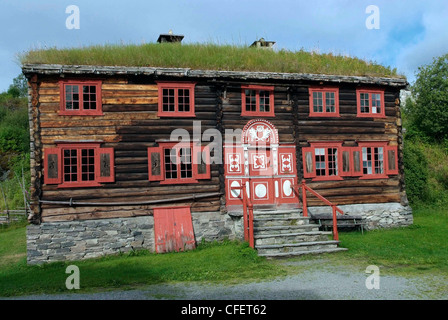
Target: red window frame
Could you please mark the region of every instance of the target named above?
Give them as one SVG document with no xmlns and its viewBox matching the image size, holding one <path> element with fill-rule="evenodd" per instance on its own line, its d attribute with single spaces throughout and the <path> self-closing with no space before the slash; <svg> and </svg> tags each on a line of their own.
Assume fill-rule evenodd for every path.
<svg viewBox="0 0 448 320">
<path fill-rule="evenodd" d="M 357 100 L 357 116 L 360 117 L 381 118 L 385 118 L 385 111 L 384 94 L 384 90 L 374 89 L 358 89 L 356 90 Z M 380 98 L 381 108 L 379 113 L 373 113 L 372 110 L 373 101 L 372 96 L 374 94 L 380 94 Z M 369 112 L 362 112 L 361 109 L 361 94 L 368 94 L 369 96 L 368 100 L 369 102 Z"/>
<path fill-rule="evenodd" d="M 310 147 L 302 148 L 302 152 L 304 171 L 304 178 L 312 178 L 312 181 L 325 181 L 344 180 L 341 176 L 342 170 L 342 158 L 341 154 L 342 148 L 342 142 L 313 142 L 315 143 L 310 143 Z M 325 175 L 317 175 L 316 158 L 316 149 L 325 149 L 325 159 L 324 157 L 325 165 Z M 336 160 L 337 168 L 337 175 L 329 175 L 329 170 L 328 153 L 328 149 L 337 149 L 337 156 Z M 307 174 L 306 163 L 306 152 L 312 152 L 312 160 L 313 172 Z"/>
<path fill-rule="evenodd" d="M 377 179 L 388 178 L 387 166 L 388 166 L 388 158 L 387 154 L 388 146 L 387 148 L 388 142 L 359 142 L 358 146 L 360 153 L 360 159 L 361 163 L 360 164 L 362 176 L 361 175 L 360 179 Z M 375 156 L 378 155 L 374 152 L 374 148 L 382 148 L 382 173 L 375 173 L 375 169 L 378 167 L 376 163 Z M 372 158 L 370 159 L 371 165 L 367 167 L 371 167 L 373 173 L 364 173 L 365 166 L 365 162 L 369 162 L 368 157 L 365 161 L 363 150 L 365 148 L 370 149 Z"/>
<path fill-rule="evenodd" d="M 60 92 L 60 106 L 59 115 L 102 115 L 102 93 L 101 91 L 102 83 L 100 80 L 96 81 L 88 80 L 59 80 Z M 79 109 L 67 109 L 66 106 L 67 101 L 66 98 L 67 94 L 66 92 L 67 86 L 75 86 L 77 87 L 79 98 L 78 96 Z M 84 109 L 85 95 L 83 92 L 83 86 L 91 86 L 95 87 L 95 95 L 94 100 L 89 100 L 89 102 L 94 102 L 96 105 L 96 109 Z M 86 93 L 86 95 L 91 95 L 94 93 Z"/>
<path fill-rule="evenodd" d="M 158 117 L 195 117 L 195 87 L 196 83 L 190 82 L 189 83 L 185 82 L 181 83 L 175 82 L 163 82 L 157 81 L 158 89 Z M 164 110 L 164 90 L 173 90 L 173 103 L 174 111 L 168 111 Z M 189 111 L 180 111 L 182 105 L 182 97 L 186 97 L 181 92 L 189 89 L 188 103 L 189 107 Z M 186 103 L 184 98 L 183 103 Z"/>
<path fill-rule="evenodd" d="M 160 181 L 160 184 L 191 184 L 198 183 L 200 179 L 210 179 L 210 151 L 208 146 L 203 147 L 198 144 L 194 143 L 168 142 L 159 142 L 159 147 L 152 147 L 148 148 L 148 157 L 149 179 L 151 181 Z M 160 173 L 156 176 L 151 176 L 151 153 L 156 152 L 160 153 Z M 199 173 L 198 170 L 199 159 L 197 159 L 198 153 L 199 151 L 201 154 L 201 162 L 204 152 L 206 156 L 205 162 L 206 168 L 206 173 Z M 182 159 L 187 160 L 187 158 L 181 158 L 181 150 L 186 148 L 190 149 L 190 158 L 187 162 L 187 168 L 185 168 L 185 162 L 181 161 Z M 167 165 L 166 159 L 171 156 L 173 149 L 177 150 L 175 154 L 176 158 L 175 163 L 171 163 L 169 168 Z M 176 172 L 176 177 L 167 177 L 168 169 L 170 169 L 169 172 Z M 182 172 L 191 172 L 191 176 L 182 178 Z M 188 164 L 192 166 L 188 170 Z"/>
<path fill-rule="evenodd" d="M 114 148 L 100 148 L 100 143 L 59 143 L 56 148 L 46 148 L 44 151 L 44 183 L 49 184 L 57 184 L 59 188 L 90 187 L 102 186 L 100 183 L 111 182 L 115 182 L 114 155 Z M 49 165 L 49 155 L 57 156 L 57 169 L 58 175 L 53 177 L 49 177 L 48 169 Z M 84 174 L 90 174 L 89 180 L 83 180 L 83 169 L 88 165 L 94 166 L 92 171 L 84 171 Z M 77 151 L 69 158 L 77 160 L 71 162 L 66 160 L 67 159 L 66 151 Z M 87 157 L 83 156 L 83 150 L 93 150 L 93 154 Z M 109 166 L 107 171 L 101 171 L 103 162 Z M 68 180 L 67 175 L 76 176 L 76 181 L 71 180 L 71 176 Z M 91 161 L 83 161 L 83 159 L 88 159 L 91 158 Z M 70 168 L 70 174 L 66 169 Z M 73 167 L 77 169 L 72 171 Z"/>
<path fill-rule="evenodd" d="M 309 117 L 340 117 L 339 112 L 339 88 L 329 87 L 309 87 Z M 326 112 L 326 93 L 334 93 L 335 105 L 335 112 Z M 313 93 L 322 93 L 322 112 L 316 111 L 314 109 L 314 100 Z"/>
<path fill-rule="evenodd" d="M 275 117 L 274 104 L 274 86 L 245 85 L 241 85 L 241 99 L 242 103 L 241 116 L 252 116 L 271 117 Z M 246 104 L 246 90 L 250 90 L 255 92 L 255 111 L 250 111 L 246 110 L 247 105 Z M 269 95 L 269 111 L 261 111 L 261 105 L 260 92 L 265 90 Z"/>
</svg>

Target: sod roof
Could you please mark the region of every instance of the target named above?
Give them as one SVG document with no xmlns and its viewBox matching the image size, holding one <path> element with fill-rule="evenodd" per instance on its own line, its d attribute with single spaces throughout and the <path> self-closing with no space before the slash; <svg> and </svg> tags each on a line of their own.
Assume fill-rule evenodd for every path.
<svg viewBox="0 0 448 320">
<path fill-rule="evenodd" d="M 19 59 L 23 66 L 45 64 L 70 66 L 74 65 L 93 66 L 112 66 L 166 68 L 186 68 L 192 70 L 234 71 L 333 75 L 344 76 L 379 77 L 401 79 L 406 79 L 403 75 L 398 74 L 396 69 L 353 57 L 330 54 L 320 54 L 304 51 L 270 50 L 231 45 L 200 44 L 148 43 L 139 45 L 103 45 L 74 48 L 60 48 L 38 49 L 31 50 L 19 55 Z"/>
</svg>

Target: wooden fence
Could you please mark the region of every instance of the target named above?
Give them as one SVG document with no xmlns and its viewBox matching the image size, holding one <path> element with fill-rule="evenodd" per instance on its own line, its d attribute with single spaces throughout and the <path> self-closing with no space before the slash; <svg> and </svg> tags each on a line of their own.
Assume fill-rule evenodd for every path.
<svg viewBox="0 0 448 320">
<path fill-rule="evenodd" d="M 27 211 L 29 210 L 21 209 L 18 209 L 14 210 L 8 210 L 0 211 L 0 225 L 4 224 L 8 224 L 12 222 L 17 221 L 23 217 L 26 218 L 28 212 Z"/>
</svg>

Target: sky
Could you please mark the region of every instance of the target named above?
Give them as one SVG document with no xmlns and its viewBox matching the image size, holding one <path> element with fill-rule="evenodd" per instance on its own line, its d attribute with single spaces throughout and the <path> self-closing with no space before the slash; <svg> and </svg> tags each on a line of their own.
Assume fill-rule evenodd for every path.
<svg viewBox="0 0 448 320">
<path fill-rule="evenodd" d="M 302 49 L 319 52 L 353 56 L 395 68 L 412 83 L 419 66 L 430 64 L 435 57 L 448 53 L 448 1 L 444 0 L 384 0 L 318 0 L 312 1 L 290 0 L 148 0 L 106 1 L 102 0 L 0 0 L 0 92 L 7 90 L 12 81 L 21 71 L 18 55 L 31 49 L 54 47 L 74 47 L 106 44 L 155 42 L 160 34 L 169 32 L 184 35 L 183 43 L 212 43 L 248 45 L 262 37 L 266 40 L 275 41 L 275 50 L 284 49 L 294 51 Z M 79 7 L 79 28 L 67 28 L 67 20 L 73 24 L 73 11 L 66 12 L 66 8 L 72 5 Z M 372 5 L 376 7 L 375 11 L 365 10 Z"/>
</svg>

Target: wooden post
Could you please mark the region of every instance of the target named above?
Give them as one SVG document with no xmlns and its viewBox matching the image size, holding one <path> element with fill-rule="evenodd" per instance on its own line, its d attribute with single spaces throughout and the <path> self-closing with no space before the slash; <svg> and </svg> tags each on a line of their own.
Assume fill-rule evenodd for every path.
<svg viewBox="0 0 448 320">
<path fill-rule="evenodd" d="M 337 217 L 336 206 L 334 205 L 332 205 L 333 217 L 333 239 L 338 241 L 339 239 L 338 235 L 337 222 Z"/>
<path fill-rule="evenodd" d="M 307 204 L 306 191 L 305 180 L 302 180 L 302 193 L 303 211 L 303 215 L 304 217 L 308 217 Z"/>
<path fill-rule="evenodd" d="M 10 219 L 8 206 L 4 192 L 3 188 L 0 182 L 0 188 L 3 198 L 5 205 L 7 217 L 8 224 L 10 221 Z"/>
<path fill-rule="evenodd" d="M 241 189 L 243 201 L 243 219 L 244 237 L 245 241 L 249 241 L 248 226 L 248 215 L 247 208 L 246 189 L 246 183 L 243 183 Z"/>
<path fill-rule="evenodd" d="M 22 191 L 24 202 L 25 215 L 26 213 L 27 215 L 27 207 L 26 194 L 24 182 L 23 177 L 23 165 L 22 168 L 22 184 L 19 177 L 14 171 L 15 176 L 18 181 L 20 187 Z"/>
<path fill-rule="evenodd" d="M 248 221 L 249 229 L 248 231 L 249 235 L 249 244 L 251 248 L 254 248 L 254 233 L 253 216 L 253 207 L 252 203 L 249 203 L 249 223 Z"/>
</svg>

